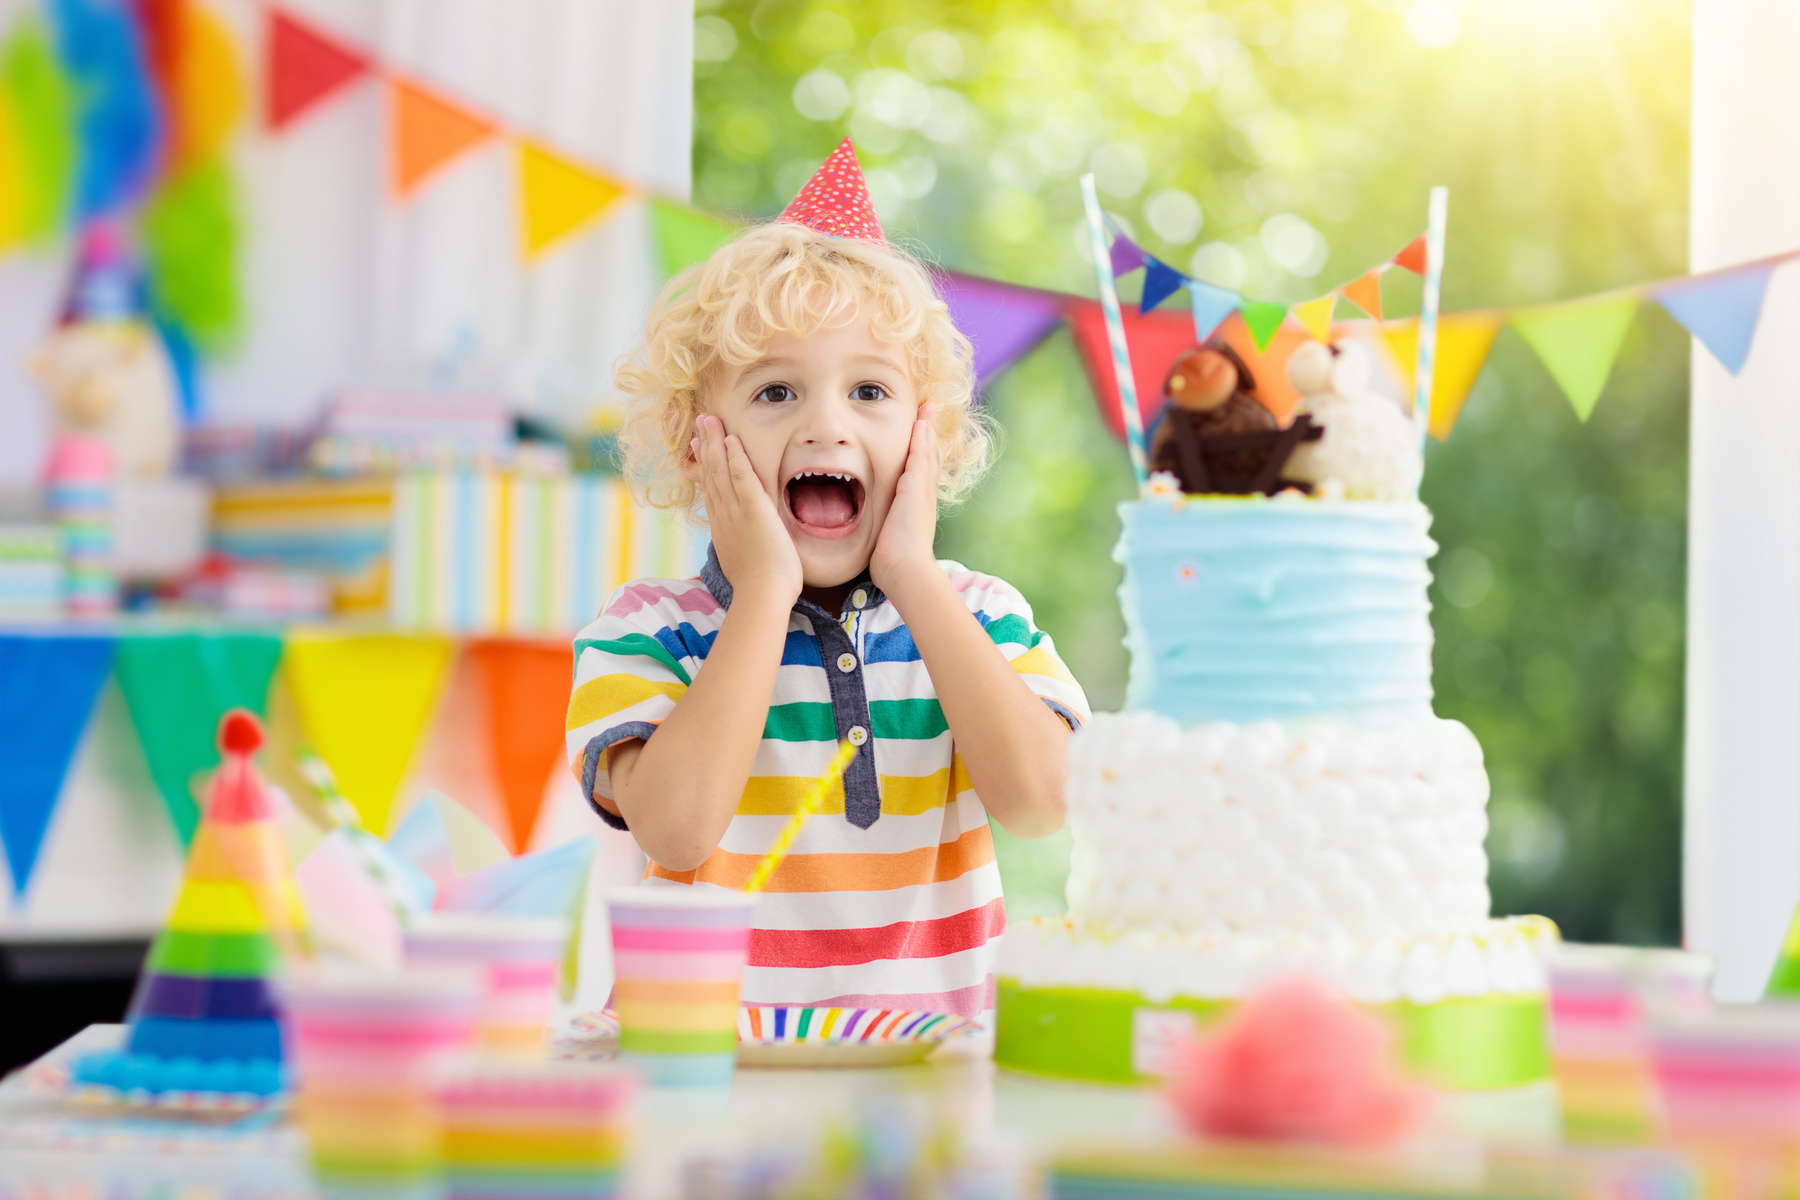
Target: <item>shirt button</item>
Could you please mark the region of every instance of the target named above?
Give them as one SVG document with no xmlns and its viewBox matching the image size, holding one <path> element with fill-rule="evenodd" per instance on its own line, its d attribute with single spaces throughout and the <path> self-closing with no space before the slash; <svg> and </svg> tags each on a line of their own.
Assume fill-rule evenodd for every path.
<svg viewBox="0 0 1800 1200">
<path fill-rule="evenodd" d="M 853 594 L 851 598 L 853 607 L 858 610 L 862 609 L 867 605 L 868 597 L 866 590 L 859 588 Z"/>
<path fill-rule="evenodd" d="M 853 746 L 860 747 L 868 741 L 868 731 L 860 725 L 850 727 L 847 733 L 847 739 Z"/>
<path fill-rule="evenodd" d="M 856 657 L 850 653 L 844 653 L 836 660 L 839 671 L 846 674 L 852 673 L 857 667 L 858 663 Z"/>
</svg>

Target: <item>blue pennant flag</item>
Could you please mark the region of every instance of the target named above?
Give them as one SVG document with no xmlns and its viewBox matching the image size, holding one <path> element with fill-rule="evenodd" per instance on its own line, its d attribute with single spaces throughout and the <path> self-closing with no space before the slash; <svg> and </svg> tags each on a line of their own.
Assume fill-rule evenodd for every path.
<svg viewBox="0 0 1800 1200">
<path fill-rule="evenodd" d="M 1146 255 L 1146 272 L 1139 307 L 1140 315 L 1153 310 L 1164 300 L 1179 290 L 1188 279 L 1185 275 L 1157 259 Z"/>
<path fill-rule="evenodd" d="M 1716 274 L 1690 278 L 1653 292 L 1653 297 L 1733 375 L 1739 373 L 1747 359 L 1764 304 L 1768 283 L 1777 263 L 1763 262 Z"/>
<path fill-rule="evenodd" d="M 1241 307 L 1243 300 L 1240 294 L 1199 280 L 1187 279 L 1186 285 L 1190 294 L 1196 341 L 1204 344 L 1224 320 Z"/>
<path fill-rule="evenodd" d="M 67 770 L 92 713 L 97 695 L 111 671 L 115 640 L 105 636 L 70 635 L 0 636 L 0 764 L 0 833 L 11 875 L 15 899 L 23 896 L 31 880 L 47 827 L 61 792 Z"/>
</svg>

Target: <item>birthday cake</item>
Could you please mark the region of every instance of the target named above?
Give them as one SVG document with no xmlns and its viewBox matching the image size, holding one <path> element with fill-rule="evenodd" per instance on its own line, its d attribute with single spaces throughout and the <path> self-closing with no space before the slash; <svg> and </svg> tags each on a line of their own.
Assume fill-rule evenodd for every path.
<svg viewBox="0 0 1800 1200">
<path fill-rule="evenodd" d="M 1071 738 L 1067 805 L 1073 841 L 1067 915 L 1014 924 L 1000 952 L 996 1057 L 1001 1065 L 1041 1074 L 1118 1082 L 1148 1079 L 1167 1069 L 1174 1046 L 1258 983 L 1296 973 L 1310 974 L 1393 1016 L 1403 1056 L 1444 1086 L 1477 1089 L 1517 1086 L 1546 1077 L 1544 955 L 1556 932 L 1543 918 L 1491 919 L 1484 846 L 1489 788 L 1479 743 L 1465 726 L 1432 713 L 1429 512 L 1415 497 L 1418 433 L 1393 400 L 1369 395 L 1318 346 L 1323 362 L 1303 357 L 1289 368 L 1326 435 L 1263 473 L 1275 494 L 1193 494 L 1192 477 L 1156 476 L 1142 499 L 1120 505 L 1121 598 L 1132 665 L 1125 713 L 1100 716 Z M 1346 394 L 1391 408 L 1413 457 L 1373 443 L 1345 448 L 1332 435 L 1357 424 L 1337 407 Z"/>
</svg>

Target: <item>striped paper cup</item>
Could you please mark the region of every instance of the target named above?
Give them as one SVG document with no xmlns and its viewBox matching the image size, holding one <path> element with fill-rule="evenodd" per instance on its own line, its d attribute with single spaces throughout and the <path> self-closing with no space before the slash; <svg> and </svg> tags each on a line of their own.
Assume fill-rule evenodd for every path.
<svg viewBox="0 0 1800 1200">
<path fill-rule="evenodd" d="M 545 1053 L 557 974 L 570 937 L 570 922 L 564 918 L 529 918 L 497 914 L 433 913 L 405 934 L 407 960 L 418 965 L 447 964 L 477 969 L 487 986 L 477 1017 L 475 1042 L 486 1051 L 535 1056 Z"/>
<path fill-rule="evenodd" d="M 627 1123 L 633 1091 L 632 1079 L 613 1064 L 540 1062 L 467 1055 L 445 1063 L 434 1092 L 442 1129 L 447 1200 L 602 1200 L 617 1193 L 627 1134 Z"/>
<path fill-rule="evenodd" d="M 621 1021 L 620 1046 L 622 1056 L 639 1064 L 652 1082 L 666 1084 L 715 1084 L 728 1081 L 735 1066 L 739 993 L 747 956 L 756 896 L 709 887 L 643 887 L 610 892 L 607 897 L 616 977 L 614 1005 Z"/>
<path fill-rule="evenodd" d="M 1713 1138 L 1736 1140 L 1800 1141 L 1800 1007 L 1769 1004 L 1740 1009 L 1722 1008 L 1712 1013 L 1652 1020 L 1649 1033 L 1650 1048 L 1669 1133 L 1679 1138 Z"/>
<path fill-rule="evenodd" d="M 468 1047 L 482 988 L 478 975 L 464 969 L 412 969 L 397 975 L 324 975 L 284 980 L 278 986 L 297 1085 L 294 1107 L 307 1139 L 315 1175 L 325 1193 L 335 1196 L 429 1197 L 436 1193 L 441 1134 L 430 1092 L 432 1068 L 445 1054 Z"/>
</svg>

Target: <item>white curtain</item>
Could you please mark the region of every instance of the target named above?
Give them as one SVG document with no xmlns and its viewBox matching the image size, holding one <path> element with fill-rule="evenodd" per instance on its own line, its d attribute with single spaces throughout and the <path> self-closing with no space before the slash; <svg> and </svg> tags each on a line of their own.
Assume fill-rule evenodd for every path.
<svg viewBox="0 0 1800 1200">
<path fill-rule="evenodd" d="M 572 423 L 608 396 L 612 365 L 638 331 L 657 282 L 648 217 L 639 200 L 623 200 L 605 217 L 528 264 L 522 260 L 515 151 L 504 136 L 452 162 L 403 204 L 389 196 L 387 96 L 376 79 L 365 79 L 328 98 L 278 134 L 267 133 L 254 113 L 235 144 L 233 159 L 243 192 L 246 335 L 237 353 L 209 373 L 207 423 L 297 425 L 310 418 L 329 389 L 348 383 L 444 384 L 502 391 L 528 411 Z M 686 198 L 690 184 L 692 0 L 284 0 L 285 9 L 324 32 L 370 50 L 385 65 L 576 160 L 658 193 Z M 34 474 L 45 444 L 41 402 L 17 365 L 48 325 L 65 279 L 62 255 L 14 255 L 0 260 L 0 481 L 21 482 Z M 256 98 L 262 96 L 262 6 L 249 0 L 198 0 L 234 26 Z M 0 19 L 22 11 L 20 0 L 0 0 Z"/>
</svg>

